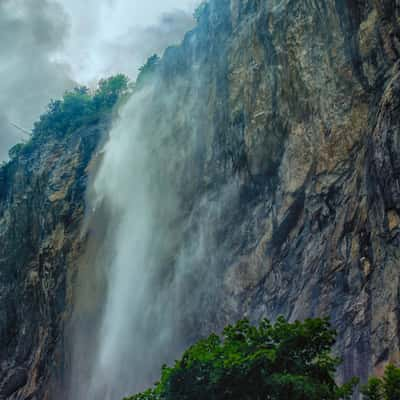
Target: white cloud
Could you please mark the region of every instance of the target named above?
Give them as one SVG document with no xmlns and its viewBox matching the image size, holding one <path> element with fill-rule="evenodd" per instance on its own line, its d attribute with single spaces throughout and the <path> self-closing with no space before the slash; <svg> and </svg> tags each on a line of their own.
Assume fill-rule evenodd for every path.
<svg viewBox="0 0 400 400">
<path fill-rule="evenodd" d="M 71 34 L 65 50 L 60 55 L 62 60 L 66 60 L 71 65 L 75 79 L 87 82 L 109 74 L 122 71 L 133 77 L 138 67 L 154 52 L 161 52 L 163 48 L 169 44 L 168 40 L 174 42 L 178 41 L 191 26 L 191 18 L 194 7 L 197 0 L 160 0 L 156 1 L 130 0 L 88 0 L 84 2 L 80 0 L 59 0 L 72 19 Z M 176 16 L 172 21 L 178 22 L 176 27 L 170 26 L 167 32 L 165 15 Z M 154 36 L 157 26 L 164 30 L 165 35 Z"/>
<path fill-rule="evenodd" d="M 52 61 L 54 53 L 61 51 L 68 29 L 67 17 L 60 6 L 48 0 L 38 0 L 34 2 L 27 0 L 1 0 L 0 5 L 0 35 L 2 42 L 0 48 L 0 160 L 6 160 L 8 149 L 23 138 L 22 132 L 15 129 L 11 124 L 17 124 L 27 129 L 31 129 L 33 123 L 44 110 L 51 97 L 59 97 L 68 86 L 72 85 L 67 65 L 56 63 Z"/>
</svg>

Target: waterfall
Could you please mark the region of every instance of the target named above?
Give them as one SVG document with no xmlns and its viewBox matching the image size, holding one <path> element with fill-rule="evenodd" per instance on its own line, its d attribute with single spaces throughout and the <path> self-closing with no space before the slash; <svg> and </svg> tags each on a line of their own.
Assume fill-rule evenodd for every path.
<svg viewBox="0 0 400 400">
<path fill-rule="evenodd" d="M 174 193 L 165 185 L 157 184 L 157 175 L 162 167 L 154 153 L 160 145 L 159 136 L 148 131 L 146 123 L 154 90 L 150 87 L 134 95 L 123 109 L 120 117 L 115 123 L 104 149 L 100 167 L 94 179 L 90 201 L 94 210 L 94 218 L 104 218 L 104 214 L 96 209 L 109 209 L 102 248 L 94 251 L 105 255 L 89 261 L 92 269 L 100 269 L 104 272 L 105 287 L 98 299 L 103 303 L 97 329 L 92 338 L 98 342 L 90 351 L 81 347 L 80 352 L 91 352 L 90 370 L 85 378 L 89 382 L 82 382 L 82 378 L 75 379 L 80 388 L 74 388 L 74 397 L 81 399 L 118 399 L 154 382 L 162 362 L 169 360 L 168 355 L 178 351 L 175 343 L 179 341 L 173 329 L 173 315 L 166 309 L 173 307 L 175 293 L 170 293 L 162 281 L 165 254 L 173 237 L 167 237 L 166 230 L 178 208 Z M 78 362 L 84 362 L 81 353 Z"/>
<path fill-rule="evenodd" d="M 153 292 L 152 283 L 152 263 L 157 249 L 152 247 L 153 232 L 156 227 L 154 201 L 151 195 L 151 175 L 148 170 L 149 166 L 149 152 L 141 124 L 142 118 L 141 112 L 145 109 L 145 103 L 149 95 L 147 91 L 133 97 L 119 121 L 111 132 L 109 141 L 105 149 L 104 160 L 94 183 L 95 203 L 106 202 L 112 211 L 111 220 L 112 225 L 109 250 L 111 254 L 110 264 L 106 271 L 108 288 L 105 299 L 103 315 L 100 327 L 99 346 L 96 356 L 92 379 L 89 386 L 89 398 L 97 399 L 105 395 L 105 399 L 117 398 L 124 394 L 124 388 L 128 388 L 133 380 L 147 380 L 148 368 L 146 358 L 146 338 L 152 334 L 152 319 L 155 312 L 151 298 L 158 295 Z M 153 347 L 162 344 L 164 332 L 160 332 L 153 339 Z M 140 366 L 141 378 L 131 369 Z M 134 346 L 134 355 L 129 351 Z"/>
<path fill-rule="evenodd" d="M 211 138 L 212 125 L 205 126 L 207 110 L 207 86 L 199 77 L 199 73 L 196 69 L 187 80 L 174 80 L 172 91 L 161 78 L 133 95 L 121 111 L 119 119 L 115 122 L 101 156 L 100 165 L 95 175 L 90 193 L 90 208 L 94 210 L 89 223 L 89 236 L 94 237 L 84 260 L 86 271 L 79 286 L 84 306 L 92 302 L 95 306 L 85 314 L 82 310 L 72 338 L 74 350 L 71 365 L 72 372 L 69 400 L 103 400 L 120 399 L 152 385 L 159 376 L 161 365 L 172 362 L 194 340 L 225 324 L 218 297 L 222 292 L 221 266 L 228 259 L 229 253 L 224 243 L 225 232 L 219 231 L 220 227 L 226 227 L 226 217 L 238 208 L 238 187 L 236 177 L 229 178 L 220 185 L 209 187 L 204 186 L 204 169 L 206 153 L 211 147 L 205 141 Z M 184 107 L 176 108 L 185 93 Z"/>
</svg>

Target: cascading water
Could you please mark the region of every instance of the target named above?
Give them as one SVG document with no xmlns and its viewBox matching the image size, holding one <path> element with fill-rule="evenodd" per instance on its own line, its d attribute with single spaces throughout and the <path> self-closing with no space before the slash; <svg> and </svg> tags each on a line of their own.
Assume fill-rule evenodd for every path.
<svg viewBox="0 0 400 400">
<path fill-rule="evenodd" d="M 146 132 L 145 119 L 149 110 L 153 91 L 150 87 L 134 95 L 124 108 L 120 118 L 112 130 L 104 151 L 102 162 L 93 184 L 92 203 L 94 209 L 106 207 L 109 211 L 105 237 L 102 246 L 107 259 L 99 260 L 97 256 L 94 268 L 103 268 L 106 282 L 105 291 L 101 296 L 102 306 L 96 345 L 92 350 L 90 367 L 86 377 L 89 381 L 82 384 L 81 379 L 75 377 L 78 387 L 74 387 L 72 397 L 82 399 L 117 399 L 152 382 L 155 377 L 154 372 L 159 368 L 161 360 L 166 360 L 167 354 L 174 351 L 174 343 L 178 338 L 174 337 L 166 317 L 171 318 L 164 305 L 172 300 L 165 297 L 160 280 L 161 259 L 168 241 L 165 237 L 165 229 L 177 208 L 173 194 L 164 187 L 153 187 L 157 184 L 154 180 L 160 167 L 152 153 L 159 144 Z M 95 209 L 93 218 L 104 218 Z"/>
<path fill-rule="evenodd" d="M 103 163 L 94 184 L 96 202 L 106 202 L 112 211 L 111 220 L 113 226 L 110 250 L 113 258 L 106 273 L 108 286 L 100 331 L 99 346 L 89 388 L 89 398 L 100 398 L 111 399 L 126 393 L 122 392 L 132 382 L 133 368 L 143 360 L 142 379 L 148 379 L 143 350 L 146 345 L 144 340 L 150 332 L 144 332 L 151 326 L 151 304 L 146 301 L 149 295 L 153 297 L 151 283 L 151 252 L 152 234 L 155 225 L 154 202 L 150 194 L 150 175 L 147 169 L 149 164 L 147 144 L 141 134 L 141 112 L 145 107 L 144 103 L 149 95 L 145 92 L 135 96 L 119 122 L 112 131 L 109 142 L 106 148 Z M 128 350 L 135 343 L 134 355 Z"/>
<path fill-rule="evenodd" d="M 102 224 L 106 224 L 104 237 L 88 261 L 92 272 L 83 279 L 94 280 L 96 273 L 103 271 L 104 286 L 94 294 L 102 304 L 99 320 L 82 328 L 89 331 L 87 341 L 75 351 L 70 399 L 79 400 L 108 400 L 121 398 L 152 384 L 157 379 L 161 364 L 173 360 L 197 335 L 189 325 L 199 325 L 210 316 L 209 309 L 215 308 L 213 295 L 218 281 L 212 267 L 213 260 L 217 259 L 218 249 L 214 247 L 214 224 L 221 216 L 221 204 L 231 203 L 236 191 L 236 184 L 226 185 L 222 191 L 200 198 L 187 211 L 178 193 L 176 177 L 171 168 L 184 161 L 187 155 L 179 156 L 179 143 L 165 144 L 171 134 L 171 128 L 154 122 L 156 88 L 150 86 L 133 96 L 123 110 L 111 133 L 103 152 L 101 163 L 92 186 L 93 229 Z M 81 364 L 86 364 L 86 371 L 82 371 Z M 173 126 L 173 121 L 163 122 Z M 199 321 L 188 322 L 187 318 Z M 99 222 L 103 217 L 107 222 Z M 104 218 L 104 209 L 108 210 Z"/>
<path fill-rule="evenodd" d="M 200 69 L 194 53 L 191 65 L 184 74 L 174 71 L 175 56 L 172 49 L 164 75 L 159 71 L 147 86 L 133 95 L 124 107 L 109 136 L 91 190 L 91 202 L 94 212 L 90 218 L 88 253 L 84 261 L 89 267 L 81 280 L 81 295 L 84 309 L 89 302 L 95 304 L 88 312 L 78 310 L 72 340 L 74 349 L 72 358 L 69 400 L 105 400 L 118 399 L 149 386 L 158 378 L 161 365 L 173 361 L 186 346 L 202 335 L 225 324 L 223 312 L 219 310 L 219 298 L 223 281 L 219 273 L 230 256 L 223 240 L 227 233 L 220 230 L 227 218 L 231 218 L 238 208 L 238 180 L 231 175 L 225 179 L 223 168 L 215 167 L 220 177 L 206 176 L 205 170 L 207 163 L 216 161 L 210 159 L 216 129 L 208 107 L 210 79 L 218 79 Z M 210 186 L 210 179 L 219 184 Z M 201 48 L 197 56 L 202 57 Z"/>
</svg>

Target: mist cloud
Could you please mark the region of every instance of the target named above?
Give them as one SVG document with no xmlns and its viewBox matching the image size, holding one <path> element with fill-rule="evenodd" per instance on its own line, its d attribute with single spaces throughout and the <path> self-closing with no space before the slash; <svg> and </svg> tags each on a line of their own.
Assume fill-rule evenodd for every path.
<svg viewBox="0 0 400 400">
<path fill-rule="evenodd" d="M 24 137 L 23 133 L 12 127 L 11 122 L 31 131 L 33 123 L 44 110 L 50 99 L 61 95 L 65 89 L 72 85 L 67 65 L 55 62 L 53 58 L 57 51 L 61 51 L 68 32 L 68 22 L 67 17 L 60 5 L 49 0 L 1 0 L 0 5 L 0 35 L 2 42 L 0 49 L 0 160 L 6 159 L 9 148 Z"/>
</svg>

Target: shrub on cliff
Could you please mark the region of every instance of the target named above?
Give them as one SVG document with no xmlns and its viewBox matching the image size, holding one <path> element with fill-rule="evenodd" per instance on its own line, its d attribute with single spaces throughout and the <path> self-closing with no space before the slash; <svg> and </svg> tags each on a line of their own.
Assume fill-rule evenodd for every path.
<svg viewBox="0 0 400 400">
<path fill-rule="evenodd" d="M 107 79 L 102 79 L 99 83 L 98 88 L 94 94 L 93 98 L 94 108 L 97 110 L 108 109 L 112 109 L 116 105 L 118 101 L 126 95 L 128 91 L 129 79 L 124 74 L 119 74 L 114 76 Z"/>
<path fill-rule="evenodd" d="M 21 154 L 27 154 L 35 141 L 45 138 L 51 135 L 61 137 L 69 134 L 80 128 L 96 123 L 102 118 L 109 116 L 113 111 L 114 107 L 127 97 L 129 93 L 129 80 L 124 74 L 119 74 L 106 79 L 100 80 L 97 88 L 92 91 L 88 88 L 84 86 L 80 86 L 65 92 L 62 99 L 55 100 L 51 100 L 46 111 L 34 125 L 31 138 L 26 143 L 19 143 L 12 147 L 9 152 L 10 159 L 15 159 Z"/>
<path fill-rule="evenodd" d="M 81 86 L 66 92 L 61 100 L 51 100 L 48 106 L 47 112 L 41 116 L 39 121 L 34 124 L 33 137 L 44 136 L 50 134 L 65 135 L 85 125 L 96 121 L 101 117 L 110 113 L 120 98 L 124 96 L 128 91 L 128 78 L 121 74 L 100 81 L 97 89 L 92 92 L 85 86 Z"/>
<path fill-rule="evenodd" d="M 258 327 L 252 326 L 247 319 L 225 329 L 221 337 L 213 334 L 206 339 L 200 341 L 186 351 L 181 359 L 172 367 L 163 366 L 161 380 L 154 388 L 125 400 L 247 400 L 267 399 L 272 400 L 321 400 L 346 399 L 350 397 L 355 381 L 341 387 L 335 383 L 334 376 L 339 360 L 331 356 L 331 348 L 335 341 L 336 333 L 331 329 L 327 320 L 315 319 L 291 324 L 281 318 L 273 325 L 267 320 L 262 320 Z"/>
<path fill-rule="evenodd" d="M 386 369 L 383 378 L 379 378 L 375 377 L 370 378 L 367 384 L 363 387 L 361 391 L 364 396 L 365 400 L 400 400 L 400 369 L 390 364 Z"/>
<path fill-rule="evenodd" d="M 139 68 L 139 72 L 135 83 L 135 89 L 140 89 L 144 87 L 153 77 L 155 73 L 156 72 L 160 62 L 160 57 L 156 54 L 155 54 L 150 57 L 149 57 L 144 65 Z"/>
<path fill-rule="evenodd" d="M 22 150 L 24 146 L 24 143 L 18 143 L 11 147 L 11 148 L 8 153 L 10 159 L 17 157 Z"/>
</svg>

